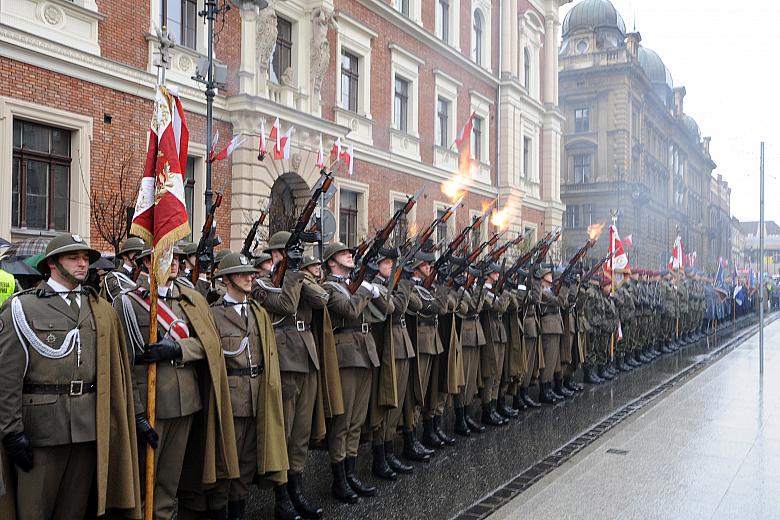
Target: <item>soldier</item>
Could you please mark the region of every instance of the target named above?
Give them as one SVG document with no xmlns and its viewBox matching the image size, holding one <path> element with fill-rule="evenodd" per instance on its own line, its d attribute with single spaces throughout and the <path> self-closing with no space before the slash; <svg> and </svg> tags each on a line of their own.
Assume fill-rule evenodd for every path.
<svg viewBox="0 0 780 520">
<path fill-rule="evenodd" d="M 216 487 L 209 491 L 209 510 L 224 511 L 227 506 L 227 518 L 232 520 L 244 518 L 245 504 L 255 477 L 265 477 L 273 483 L 275 496 L 275 517 L 281 519 L 300 518 L 287 493 L 288 448 L 285 437 L 285 423 L 282 410 L 282 392 L 284 387 L 279 370 L 279 357 L 273 328 L 267 312 L 255 301 L 246 298 L 251 292 L 255 270 L 245 257 L 233 252 L 223 258 L 216 273 L 226 284 L 226 293 L 210 306 L 219 332 L 229 381 L 240 473 L 240 477 L 234 480 L 220 479 Z M 300 420 L 311 419 L 311 408 L 307 417 L 303 416 Z"/>
<path fill-rule="evenodd" d="M 562 287 L 558 296 L 552 291 L 553 273 L 551 269 L 545 269 L 542 273 L 542 290 L 540 308 L 540 322 L 542 347 L 544 352 L 544 361 L 545 365 L 540 378 L 541 389 L 540 396 L 540 402 L 547 404 L 553 404 L 565 399 L 562 395 L 555 393 L 552 386 L 554 371 L 559 361 L 560 349 L 560 344 L 564 330 L 561 312 L 561 308 L 568 304 L 568 288 Z"/>
<path fill-rule="evenodd" d="M 615 339 L 614 345 L 615 357 L 615 365 L 618 370 L 625 372 L 629 372 L 639 365 L 632 360 L 631 349 L 631 339 L 634 333 L 635 321 L 635 311 L 634 297 L 631 293 L 631 289 L 629 283 L 622 283 L 614 293 L 614 300 L 620 323 L 623 336 L 622 340 Z"/>
<path fill-rule="evenodd" d="M 332 493 L 338 500 L 349 503 L 357 502 L 358 495 L 366 497 L 375 495 L 376 488 L 361 482 L 355 473 L 356 460 L 361 428 L 366 418 L 372 381 L 372 368 L 379 366 L 379 359 L 370 326 L 363 312 L 371 300 L 380 298 L 379 289 L 370 282 L 377 273 L 376 265 L 367 265 L 366 275 L 354 295 L 348 291 L 349 275 L 355 266 L 350 248 L 340 242 L 333 242 L 325 249 L 323 257 L 327 270 L 327 276 L 323 286 L 329 292 L 328 309 L 331 316 L 337 349 L 344 407 L 344 414 L 334 417 L 328 432 L 328 443 L 333 475 Z"/>
<path fill-rule="evenodd" d="M 616 301 L 612 292 L 612 281 L 610 276 L 603 276 L 601 282 L 603 316 L 601 321 L 600 334 L 600 359 L 604 360 L 604 364 L 599 367 L 599 377 L 610 379 L 614 378 L 618 374 L 618 370 L 610 366 L 615 357 L 615 346 L 617 342 L 617 334 L 619 323 L 619 315 L 616 306 Z"/>
<path fill-rule="evenodd" d="M 122 264 L 112 272 L 106 275 L 101 286 L 101 295 L 111 304 L 123 291 L 133 289 L 136 285 L 133 279 L 133 274 L 136 268 L 135 259 L 138 254 L 145 248 L 143 240 L 137 237 L 130 237 L 121 245 L 117 255 Z"/>
<path fill-rule="evenodd" d="M 281 287 L 276 287 L 269 276 L 257 280 L 253 293 L 255 299 L 268 310 L 271 315 L 279 357 L 283 395 L 284 422 L 290 468 L 288 485 L 290 498 L 298 513 L 305 518 L 321 518 L 322 510 L 319 506 L 310 504 L 303 491 L 303 473 L 308 447 L 312 432 L 312 421 L 317 400 L 320 360 L 312 329 L 313 311 L 323 309 L 329 300 L 327 292 L 308 271 L 299 270 L 304 259 L 299 248 L 286 249 L 291 233 L 287 231 L 280 231 L 271 236 L 263 253 L 270 254 L 274 266 L 271 271 L 276 269 L 287 255 L 287 268 Z M 279 495 L 284 489 L 278 488 L 277 497 L 284 498 Z M 307 268 L 313 264 L 309 260 Z"/>
<path fill-rule="evenodd" d="M 257 280 L 270 276 L 271 269 L 273 268 L 273 261 L 271 255 L 267 253 L 261 253 L 254 257 L 254 262 L 253 262 L 257 272 L 256 279 Z"/>
<path fill-rule="evenodd" d="M 575 352 L 574 347 L 577 337 L 576 312 L 575 308 L 579 286 L 573 272 L 564 277 L 562 284 L 566 286 L 569 297 L 562 309 L 562 317 L 564 325 L 564 332 L 562 336 L 561 348 L 559 357 L 560 361 L 560 369 L 554 374 L 555 386 L 555 393 L 568 398 L 585 389 L 572 379 L 582 358 L 579 349 Z"/>
<path fill-rule="evenodd" d="M 483 381 L 480 397 L 482 404 L 482 423 L 494 426 L 501 426 L 507 424 L 511 416 L 517 416 L 517 412 L 511 413 L 504 408 L 504 396 L 501 395 L 501 408 L 508 417 L 498 413 L 498 402 L 505 356 L 509 337 L 504 322 L 503 315 L 508 309 L 511 299 L 508 292 L 497 294 L 495 286 L 500 276 L 501 267 L 494 262 L 487 267 L 486 278 L 480 291 L 485 300 L 481 317 L 483 329 L 487 331 L 486 338 L 486 345 L 480 350 L 480 368 Z"/>
<path fill-rule="evenodd" d="M 300 270 L 307 273 L 318 283 L 321 281 L 322 273 L 320 260 L 310 255 L 304 255 L 303 261 L 300 266 Z"/>
<path fill-rule="evenodd" d="M 591 384 L 599 384 L 605 381 L 598 374 L 597 367 L 599 363 L 598 354 L 598 344 L 596 336 L 602 314 L 599 281 L 595 277 L 591 277 L 586 286 L 580 286 L 577 302 L 577 315 L 578 341 L 585 345 L 580 348 L 584 351 L 583 362 L 584 382 Z"/>
<path fill-rule="evenodd" d="M 101 256 L 77 235 L 63 234 L 52 239 L 36 268 L 48 278 L 32 290 L 22 292 L 9 299 L 0 310 L 0 432 L 4 449 L 3 458 L 14 466 L 15 489 L 7 480 L 6 495 L 0 498 L 0 517 L 8 519 L 78 519 L 103 515 L 107 509 L 121 509 L 140 517 L 140 492 L 136 448 L 135 421 L 130 370 L 124 350 L 125 341 L 112 308 L 93 291 L 84 289 L 89 264 Z M 96 510 L 87 511 L 91 492 L 96 492 Z"/>
<path fill-rule="evenodd" d="M 218 477 L 238 478 L 239 474 L 230 394 L 220 339 L 207 303 L 199 293 L 178 281 L 179 259 L 184 253 L 175 246 L 168 283 L 158 286 L 158 342 L 148 345 L 150 321 L 149 272 L 151 265 L 151 249 L 144 250 L 135 260 L 143 266 L 136 289 L 123 294 L 113 302 L 128 340 L 128 355 L 135 364 L 133 371 L 136 412 L 141 416 L 138 421 L 139 441 L 155 447 L 155 474 L 153 511 L 155 519 L 167 519 L 173 517 L 175 496 L 179 493 L 179 517 L 209 508 L 202 493 L 204 486 L 213 485 Z M 152 363 L 157 364 L 156 421 L 153 431 L 145 421 L 147 406 L 147 366 Z M 197 429 L 192 428 L 198 413 L 204 413 Z M 143 465 L 146 453 L 143 448 L 139 453 Z M 207 514 L 220 515 L 215 509 Z M 204 410 L 204 402 L 213 404 Z"/>
<path fill-rule="evenodd" d="M 480 355 L 480 350 L 486 343 L 485 335 L 479 318 L 483 307 L 484 299 L 477 300 L 477 289 L 465 287 L 465 275 L 460 275 L 455 281 L 455 285 L 460 287 L 458 293 L 465 307 L 459 308 L 456 315 L 460 323 L 459 330 L 459 335 L 462 346 L 465 383 L 463 390 L 454 398 L 455 424 L 455 432 L 460 435 L 469 436 L 471 432 L 484 433 L 486 428 L 473 419 L 469 410 L 478 391 L 478 382 Z"/>
</svg>

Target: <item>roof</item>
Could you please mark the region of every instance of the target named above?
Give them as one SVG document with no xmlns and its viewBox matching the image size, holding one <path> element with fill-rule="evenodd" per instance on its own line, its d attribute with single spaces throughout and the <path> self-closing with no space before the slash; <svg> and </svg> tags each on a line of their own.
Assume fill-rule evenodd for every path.
<svg viewBox="0 0 780 520">
<path fill-rule="evenodd" d="M 647 75 L 650 80 L 653 84 L 665 84 L 669 89 L 673 88 L 673 80 L 670 72 L 658 54 L 653 50 L 643 46 L 639 46 L 638 57 L 640 65 Z"/>
<path fill-rule="evenodd" d="M 562 26 L 562 34 L 564 38 L 571 31 L 580 28 L 588 28 L 592 30 L 601 29 L 616 29 L 621 35 L 625 36 L 626 30 L 625 24 L 620 14 L 615 8 L 609 0 L 583 0 L 569 11 L 565 17 Z"/>
<path fill-rule="evenodd" d="M 738 222 L 739 227 L 745 235 L 758 235 L 758 229 L 759 221 L 746 221 L 744 222 Z M 766 235 L 780 235 L 780 226 L 776 222 L 772 221 L 765 221 L 765 225 Z"/>
</svg>

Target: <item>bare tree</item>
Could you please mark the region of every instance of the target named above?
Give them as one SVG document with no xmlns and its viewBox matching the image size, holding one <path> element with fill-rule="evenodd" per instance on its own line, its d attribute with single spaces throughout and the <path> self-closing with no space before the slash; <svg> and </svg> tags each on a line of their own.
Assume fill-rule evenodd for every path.
<svg viewBox="0 0 780 520">
<path fill-rule="evenodd" d="M 132 151 L 128 151 L 119 158 L 113 171 L 116 182 L 109 183 L 91 183 L 90 196 L 90 202 L 92 217 L 98 233 L 102 239 L 114 248 L 114 254 L 118 252 L 120 245 L 127 237 L 129 233 L 129 223 L 135 203 L 138 181 L 133 174 L 136 164 L 134 155 Z M 107 165 L 111 163 L 108 161 L 103 162 Z"/>
</svg>

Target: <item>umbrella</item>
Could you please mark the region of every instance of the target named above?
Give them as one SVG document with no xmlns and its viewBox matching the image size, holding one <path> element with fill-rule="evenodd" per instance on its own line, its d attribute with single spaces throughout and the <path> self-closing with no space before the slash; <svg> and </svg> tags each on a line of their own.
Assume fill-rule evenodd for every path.
<svg viewBox="0 0 780 520">
<path fill-rule="evenodd" d="M 28 257 L 23 260 L 26 264 L 35 268 L 40 261 L 45 256 L 44 253 L 39 253 Z"/>
<path fill-rule="evenodd" d="M 90 269 L 94 269 L 96 270 L 100 269 L 107 270 L 113 270 L 115 267 L 114 263 L 106 257 L 102 257 L 96 261 L 89 266 Z"/>
<path fill-rule="evenodd" d="M 33 238 L 22 240 L 14 244 L 9 253 L 17 256 L 24 257 L 35 255 L 41 253 L 45 253 L 46 248 L 51 239 L 46 237 L 37 237 Z"/>
<path fill-rule="evenodd" d="M 41 273 L 26 263 L 18 257 L 7 257 L 0 260 L 0 268 L 9 273 L 15 276 L 41 276 Z"/>
<path fill-rule="evenodd" d="M 11 246 L 12 244 L 12 243 L 0 237 L 0 248 L 7 246 Z"/>
</svg>

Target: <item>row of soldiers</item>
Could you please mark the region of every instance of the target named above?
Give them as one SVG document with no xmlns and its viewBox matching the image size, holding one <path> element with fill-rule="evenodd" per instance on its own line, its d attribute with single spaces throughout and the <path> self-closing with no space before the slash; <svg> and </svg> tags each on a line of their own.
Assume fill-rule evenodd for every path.
<svg viewBox="0 0 780 520">
<path fill-rule="evenodd" d="M 138 238 L 129 238 L 118 253 L 122 265 L 104 279 L 100 294 L 84 286 L 89 266 L 100 255 L 75 234 L 53 238 L 37 268 L 49 277 L 35 288 L 15 295 L 0 310 L 0 426 L 3 465 L 0 518 L 82 518 L 105 514 L 138 518 L 145 498 L 142 484 L 148 448 L 154 452 L 154 518 L 172 518 L 177 497 L 179 518 L 242 519 L 251 485 L 262 483 L 273 485 L 276 518 L 321 518 L 324 510 L 307 497 L 302 477 L 309 446 L 322 444 L 330 453 L 333 497 L 349 504 L 378 491 L 358 476 L 355 465 L 361 438 L 371 441 L 373 475 L 392 482 L 456 440 L 444 430 L 442 416 L 453 407 L 455 434 L 467 436 L 507 424 L 524 410 L 563 401 L 583 389 L 574 376 L 582 365 L 586 383 L 598 382 L 698 338 L 702 331 L 701 280 L 692 274 L 633 273 L 612 290 L 612 279 L 593 277 L 582 284 L 576 271 L 558 272 L 535 263 L 507 282 L 503 266 L 493 261 L 479 271 L 440 268 L 433 284 L 427 284 L 437 255 L 425 247 L 400 267 L 398 250 L 380 248 L 378 256 L 363 264 L 357 281 L 352 249 L 338 242 L 326 246 L 321 262 L 288 245 L 291 233 L 279 231 L 253 260 L 225 251 L 211 276 L 192 277 L 198 257 L 192 245 L 176 246 L 169 280 L 158 288 L 157 323 L 150 323 L 151 249 Z M 156 416 L 153 426 L 147 413 L 147 368 L 157 364 Z M 157 327 L 158 341 L 149 344 L 149 327 Z M 403 452 L 395 453 L 395 439 L 401 433 Z M 530 386 L 538 383 L 538 398 L 531 397 Z M 284 264 L 286 272 L 280 281 L 275 275 Z"/>
</svg>

